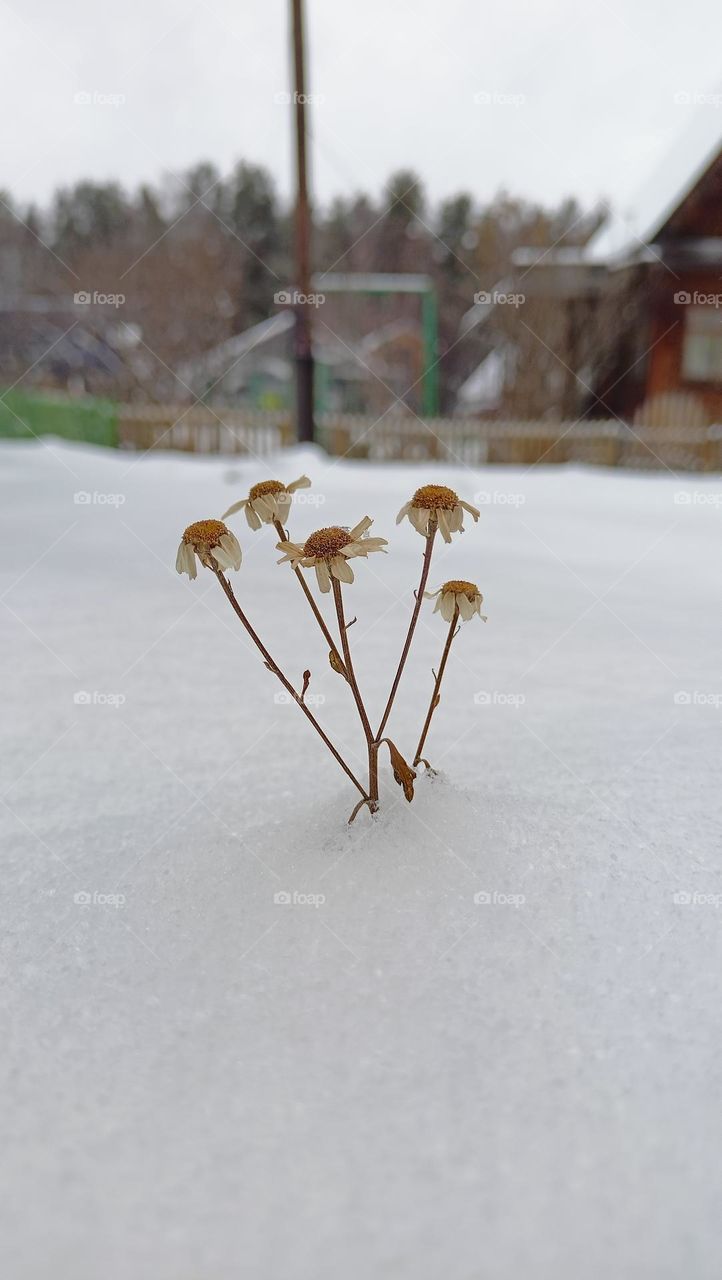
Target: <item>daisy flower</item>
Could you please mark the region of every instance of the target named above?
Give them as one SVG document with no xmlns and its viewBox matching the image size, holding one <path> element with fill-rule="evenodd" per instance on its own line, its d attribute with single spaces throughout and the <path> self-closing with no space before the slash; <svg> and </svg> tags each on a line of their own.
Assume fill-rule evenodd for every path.
<svg viewBox="0 0 722 1280">
<path fill-rule="evenodd" d="M 289 514 L 293 494 L 299 489 L 310 487 L 312 481 L 304 475 L 287 485 L 275 480 L 263 481 L 252 486 L 247 497 L 232 505 L 222 516 L 223 520 L 244 508 L 247 521 L 251 529 L 256 530 L 260 529 L 262 524 L 277 521 L 285 525 Z"/>
<path fill-rule="evenodd" d="M 424 592 L 426 598 L 436 598 L 436 604 L 433 612 L 439 612 L 445 621 L 451 622 L 457 609 L 462 620 L 467 621 L 471 619 L 476 612 L 482 620 L 487 621 L 486 616 L 480 614 L 480 607 L 483 601 L 483 597 L 476 584 L 462 580 L 452 580 L 445 583 L 435 592 Z"/>
<path fill-rule="evenodd" d="M 323 528 L 311 534 L 304 544 L 282 541 L 277 544 L 277 548 L 285 553 L 278 563 L 290 562 L 295 570 L 299 566 L 315 569 L 320 590 L 325 594 L 331 590 L 331 576 L 343 582 L 350 583 L 354 582 L 354 574 L 347 560 L 360 556 L 366 557 L 370 552 L 383 550 L 387 543 L 386 539 L 366 536 L 373 522 L 371 518 L 365 516 L 354 528 L 330 527 Z"/>
<path fill-rule="evenodd" d="M 195 522 L 186 528 L 179 547 L 176 560 L 176 568 L 179 573 L 187 573 L 191 579 L 197 578 L 196 555 L 203 565 L 215 571 L 233 569 L 237 571 L 240 567 L 242 556 L 241 548 L 235 536 L 222 521 L 211 519 Z"/>
<path fill-rule="evenodd" d="M 463 514 L 465 509 L 477 522 L 480 511 L 459 498 L 453 490 L 442 485 L 430 484 L 417 489 L 411 500 L 404 505 L 398 514 L 396 522 L 398 525 L 404 517 L 408 517 L 414 528 L 423 536 L 427 536 L 433 529 L 432 516 L 446 543 L 450 543 L 452 533 L 463 532 Z"/>
</svg>

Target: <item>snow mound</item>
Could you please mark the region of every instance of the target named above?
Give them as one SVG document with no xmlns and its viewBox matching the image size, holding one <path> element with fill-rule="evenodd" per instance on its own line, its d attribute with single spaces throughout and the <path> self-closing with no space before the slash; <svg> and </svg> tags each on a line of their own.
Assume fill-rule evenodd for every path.
<svg viewBox="0 0 722 1280">
<path fill-rule="evenodd" d="M 722 960 L 722 805 L 718 780 L 722 699 L 719 531 L 721 478 L 618 474 L 580 468 L 479 470 L 350 464 L 301 449 L 270 461 L 125 455 L 51 442 L 1 445 L 2 509 L 11 529 L 0 567 L 4 612 L 0 657 L 7 679 L 0 735 L 4 788 L 0 935 L 4 1106 L 0 1203 L 4 1275 L 13 1280 L 182 1280 L 285 1276 L 289 1280 L 436 1280 L 442 1276 L 705 1278 L 718 1272 L 719 965 Z M 409 807 L 382 759 L 382 812 L 346 825 L 357 794 L 247 644 L 210 574 L 191 584 L 173 571 L 178 538 L 189 521 L 218 514 L 267 474 L 289 481 L 307 470 L 317 506 L 298 504 L 293 532 L 372 516 L 391 553 L 358 565 L 353 593 L 355 664 L 375 722 L 382 712 L 419 576 L 422 540 L 394 515 L 418 484 L 436 479 L 482 507 L 482 521 L 435 558 L 431 587 L 452 576 L 480 582 L 489 624 L 468 623 L 455 643 L 426 751 L 438 775 L 421 775 Z M 332 671 L 294 582 L 275 562 L 274 537 L 234 524 L 245 551 L 236 589 L 274 655 L 296 680 L 308 665 L 320 718 L 353 766 L 363 770 L 363 746 L 345 685 Z M 407 756 L 418 737 L 445 631 L 428 607 L 388 730 Z"/>
</svg>

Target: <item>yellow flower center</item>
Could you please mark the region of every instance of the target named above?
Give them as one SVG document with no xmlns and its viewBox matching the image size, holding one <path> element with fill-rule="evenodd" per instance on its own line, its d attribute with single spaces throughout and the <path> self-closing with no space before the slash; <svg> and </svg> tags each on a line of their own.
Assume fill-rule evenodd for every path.
<svg viewBox="0 0 722 1280">
<path fill-rule="evenodd" d="M 251 501 L 256 498 L 265 496 L 269 494 L 275 494 L 286 491 L 286 486 L 280 482 L 272 480 L 256 483 L 250 490 L 249 497 Z"/>
<path fill-rule="evenodd" d="M 340 527 L 327 527 L 314 532 L 306 541 L 304 547 L 304 555 L 326 560 L 330 560 L 340 552 L 344 547 L 348 546 L 351 540 L 349 531 Z"/>
<path fill-rule="evenodd" d="M 465 595 L 469 600 L 473 600 L 476 596 L 480 595 L 478 587 L 474 584 L 470 582 L 462 580 L 450 580 L 443 584 L 441 590 L 443 594 L 449 593 Z"/>
<path fill-rule="evenodd" d="M 198 547 L 212 548 L 218 546 L 223 535 L 229 532 L 225 524 L 219 520 L 209 519 L 196 522 L 187 527 L 183 535 L 183 542 Z"/>
<path fill-rule="evenodd" d="M 439 508 L 452 511 L 458 504 L 459 500 L 457 494 L 449 488 L 441 485 L 427 485 L 417 489 L 412 498 L 412 506 L 431 510 Z"/>
</svg>

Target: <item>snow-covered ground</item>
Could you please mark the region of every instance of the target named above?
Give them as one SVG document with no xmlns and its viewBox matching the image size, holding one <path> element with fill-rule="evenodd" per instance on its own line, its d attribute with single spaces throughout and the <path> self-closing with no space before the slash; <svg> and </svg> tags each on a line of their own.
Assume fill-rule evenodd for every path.
<svg viewBox="0 0 722 1280">
<path fill-rule="evenodd" d="M 2 1109 L 3 1280 L 424 1280 L 485 1278 L 695 1280 L 719 1275 L 722 864 L 720 762 L 722 714 L 722 479 L 570 469 L 484 470 L 335 463 L 308 449 L 265 462 L 119 454 L 54 442 L 2 445 L 3 718 Z M 483 505 L 481 520 L 436 556 L 430 584 L 465 576 L 482 586 L 489 623 L 470 622 L 457 638 L 426 753 L 443 773 L 407 806 L 384 764 L 384 811 L 346 827 L 355 792 L 252 650 L 210 573 L 192 583 L 173 571 L 178 539 L 189 521 L 219 514 L 258 478 L 292 479 L 306 469 L 323 504 L 296 506 L 292 533 L 372 515 L 390 553 L 359 562 L 349 594 L 358 677 L 378 720 L 406 628 L 423 542 L 395 513 L 418 484 L 437 479 Z M 273 532 L 252 533 L 236 516 L 245 562 L 233 583 L 272 652 L 297 680 L 308 665 L 321 720 L 361 767 L 361 743 L 347 687 L 333 672 L 289 566 L 277 566 Z M 402 750 L 412 752 L 446 631 L 427 603 L 390 731 Z"/>
</svg>

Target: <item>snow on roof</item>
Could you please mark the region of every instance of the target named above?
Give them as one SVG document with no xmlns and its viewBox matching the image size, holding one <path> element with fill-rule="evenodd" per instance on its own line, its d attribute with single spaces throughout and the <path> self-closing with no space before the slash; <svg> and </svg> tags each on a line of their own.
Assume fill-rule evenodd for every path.
<svg viewBox="0 0 722 1280">
<path fill-rule="evenodd" d="M 495 409 L 499 406 L 504 388 L 506 365 L 504 350 L 494 349 L 478 365 L 460 387 L 457 394 L 457 408 L 469 412 Z"/>
<path fill-rule="evenodd" d="M 680 131 L 662 161 L 650 170 L 632 202 L 623 213 L 613 209 L 609 220 L 592 239 L 588 247 L 588 261 L 600 262 L 628 255 L 651 243 L 675 210 L 697 184 L 722 147 L 722 126 L 718 107 L 714 108 L 706 102 L 698 106 L 687 126 Z M 687 100 L 695 95 L 677 94 L 680 110 L 690 110 Z M 719 95 L 709 94 L 704 97 L 711 100 Z"/>
<path fill-rule="evenodd" d="M 376 353 L 379 349 L 401 337 L 409 336 L 416 338 L 421 337 L 421 327 L 417 322 L 402 318 L 391 321 L 373 330 L 364 336 L 358 344 L 358 350 L 361 356 L 366 358 Z"/>
<path fill-rule="evenodd" d="M 260 322 L 208 350 L 198 357 L 185 363 L 180 370 L 180 376 L 186 381 L 191 382 L 195 379 L 220 378 L 234 365 L 255 348 L 292 328 L 294 323 L 294 316 L 292 310 L 283 310 L 270 318 Z"/>
</svg>

